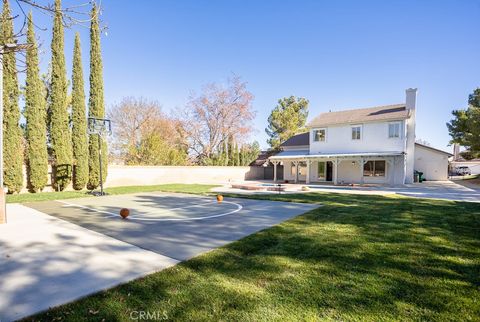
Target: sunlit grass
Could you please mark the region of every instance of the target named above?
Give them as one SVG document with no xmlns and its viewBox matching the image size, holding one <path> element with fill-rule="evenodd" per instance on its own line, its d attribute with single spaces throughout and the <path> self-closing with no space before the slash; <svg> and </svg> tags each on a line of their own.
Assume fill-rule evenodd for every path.
<svg viewBox="0 0 480 322">
<path fill-rule="evenodd" d="M 208 192 L 217 185 L 189 184 L 163 184 L 162 185 L 130 186 L 106 188 L 105 191 L 108 194 L 114 195 L 134 193 L 145 192 L 152 192 L 156 191 L 169 192 L 186 193 L 203 194 Z M 93 196 L 87 192 L 89 191 L 63 191 L 61 192 L 53 192 L 31 193 L 7 195 L 7 203 L 19 203 L 39 201 L 55 200 L 77 198 L 89 197 Z"/>
<path fill-rule="evenodd" d="M 474 203 L 389 197 L 324 193 L 293 195 L 254 196 L 250 198 L 304 202 L 321 202 L 324 206 L 300 216 L 163 271 L 35 316 L 33 320 L 92 321 L 130 321 L 130 312 L 139 310 L 164 312 L 170 320 L 209 321 L 264 321 L 268 320 L 287 321 L 309 320 L 354 321 L 418 320 L 441 321 L 477 321 L 480 313 L 480 206 Z"/>
</svg>

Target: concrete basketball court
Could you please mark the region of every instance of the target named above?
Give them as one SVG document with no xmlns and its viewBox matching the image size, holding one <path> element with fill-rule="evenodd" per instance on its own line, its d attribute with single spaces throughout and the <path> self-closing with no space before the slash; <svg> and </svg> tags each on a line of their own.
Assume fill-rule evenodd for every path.
<svg viewBox="0 0 480 322">
<path fill-rule="evenodd" d="M 318 207 L 318 205 L 243 199 L 226 198 L 222 203 L 218 203 L 214 197 L 210 197 L 182 194 L 160 193 L 139 193 L 137 194 L 97 197 L 34 203 L 29 203 L 24 205 L 42 212 L 139 247 L 149 250 L 176 260 L 182 261 L 223 245 Z M 125 220 L 121 219 L 119 215 L 121 208 L 130 208 L 130 216 Z"/>
<path fill-rule="evenodd" d="M 97 197 L 8 205 L 9 223 L 0 227 L 0 277 L 0 321 L 8 321 L 24 317 L 128 281 L 165 268 L 301 214 L 313 209 L 320 205 L 227 198 L 220 204 L 212 197 L 165 193 L 136 193 L 138 194 Z M 125 221 L 118 214 L 121 208 L 130 208 L 131 214 Z"/>
</svg>

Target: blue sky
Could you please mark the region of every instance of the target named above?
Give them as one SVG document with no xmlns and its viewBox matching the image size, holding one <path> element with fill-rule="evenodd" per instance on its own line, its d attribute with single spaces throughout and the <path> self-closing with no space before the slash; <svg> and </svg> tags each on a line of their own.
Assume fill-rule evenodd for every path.
<svg viewBox="0 0 480 322">
<path fill-rule="evenodd" d="M 264 131 L 269 113 L 279 98 L 292 95 L 303 96 L 310 100 L 310 118 L 324 111 L 404 102 L 405 88 L 415 87 L 419 88 L 417 110 L 417 137 L 426 140 L 436 147 L 451 150 L 448 146 L 449 137 L 445 124 L 450 119 L 451 109 L 465 107 L 468 94 L 478 86 L 480 41 L 478 41 L 480 1 L 385 1 L 195 0 L 136 0 L 103 0 L 103 21 L 109 27 L 102 39 L 106 107 L 126 96 L 139 96 L 160 101 L 165 111 L 184 106 L 191 91 L 199 91 L 205 83 L 225 81 L 233 72 L 247 81 L 249 90 L 255 95 L 254 107 L 257 112 L 254 137 L 266 148 L 266 136 Z M 81 31 L 86 81 L 88 81 L 88 30 L 80 27 L 66 31 L 66 48 L 67 66 L 70 71 L 74 31 Z M 50 31 L 37 33 L 44 43 L 43 69 L 49 62 Z M 50 26 L 40 14 L 34 12 L 36 20 Z M 65 5 L 77 2 L 64 0 Z"/>
</svg>

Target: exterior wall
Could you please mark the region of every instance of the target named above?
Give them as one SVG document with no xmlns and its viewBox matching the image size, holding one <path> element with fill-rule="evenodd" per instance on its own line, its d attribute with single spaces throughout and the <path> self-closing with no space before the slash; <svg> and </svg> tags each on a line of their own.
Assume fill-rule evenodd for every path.
<svg viewBox="0 0 480 322">
<path fill-rule="evenodd" d="M 435 181 L 442 180 L 448 180 L 448 155 L 443 153 L 439 152 L 417 145 L 415 147 L 415 163 L 414 168 L 418 171 L 423 172 L 426 180 L 431 180 Z"/>
<path fill-rule="evenodd" d="M 353 164 L 354 161 L 350 160 L 344 160 L 338 163 L 338 183 L 342 184 L 345 183 L 361 183 L 361 179 L 363 175 L 363 165 L 360 165 L 360 162 L 357 161 Z"/>
<path fill-rule="evenodd" d="M 394 158 L 393 163 L 394 166 L 392 170 L 393 176 L 392 181 L 390 181 L 392 184 L 397 185 L 404 184 L 404 180 L 405 162 L 406 159 L 405 156 L 398 156 Z"/>
<path fill-rule="evenodd" d="M 108 170 L 108 175 L 104 187 L 126 186 L 137 185 L 151 185 L 173 183 L 177 183 L 224 184 L 232 181 L 255 180 L 259 180 L 264 178 L 264 167 L 242 167 L 187 166 L 131 166 L 109 165 Z M 49 174 L 47 186 L 43 191 L 52 191 L 51 184 L 51 177 Z M 24 169 L 24 188 L 26 185 L 26 172 Z M 71 185 L 66 190 L 72 190 Z M 27 192 L 25 187 L 22 192 Z"/>
<path fill-rule="evenodd" d="M 292 166 L 292 162 L 290 161 L 284 161 L 284 171 L 283 175 L 284 180 L 292 181 L 292 183 L 295 179 L 295 175 L 292 175 L 291 170 Z M 301 176 L 299 173 L 298 180 L 300 181 L 304 181 L 306 180 L 306 176 Z"/>
<path fill-rule="evenodd" d="M 401 123 L 401 131 L 400 138 L 388 138 L 388 124 L 392 122 L 365 123 L 361 124 L 362 128 L 361 140 L 351 140 L 351 126 L 355 124 L 329 126 L 326 129 L 326 140 L 323 142 L 317 142 L 313 140 L 313 132 L 314 128 L 310 130 L 310 154 L 321 153 L 344 153 L 367 152 L 400 152 L 405 151 L 405 121 L 396 121 Z"/>
<path fill-rule="evenodd" d="M 282 150 L 285 151 L 292 151 L 305 150 L 309 150 L 309 145 L 300 145 L 298 146 L 288 146 L 282 147 Z"/>
</svg>

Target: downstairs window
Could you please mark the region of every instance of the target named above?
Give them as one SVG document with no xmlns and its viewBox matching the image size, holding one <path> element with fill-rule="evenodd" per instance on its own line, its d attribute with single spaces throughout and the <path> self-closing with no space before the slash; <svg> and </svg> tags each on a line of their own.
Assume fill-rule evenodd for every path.
<svg viewBox="0 0 480 322">
<path fill-rule="evenodd" d="M 364 164 L 363 176 L 370 177 L 383 177 L 385 176 L 386 162 L 383 160 L 376 160 L 374 161 L 369 161 Z"/>
</svg>

